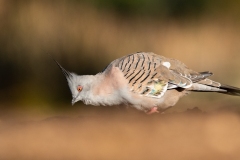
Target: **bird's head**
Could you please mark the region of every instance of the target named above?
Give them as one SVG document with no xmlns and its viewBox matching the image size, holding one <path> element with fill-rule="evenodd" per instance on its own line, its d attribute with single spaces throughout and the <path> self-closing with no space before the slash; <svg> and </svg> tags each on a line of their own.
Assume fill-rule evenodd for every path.
<svg viewBox="0 0 240 160">
<path fill-rule="evenodd" d="M 56 60 L 55 61 L 59 67 L 62 71 L 62 72 L 67 80 L 70 90 L 72 94 L 72 105 L 77 102 L 80 101 L 84 101 L 89 92 L 89 91 L 91 88 L 91 76 L 85 75 L 78 75 L 74 73 L 72 73 L 63 68 Z"/>
</svg>

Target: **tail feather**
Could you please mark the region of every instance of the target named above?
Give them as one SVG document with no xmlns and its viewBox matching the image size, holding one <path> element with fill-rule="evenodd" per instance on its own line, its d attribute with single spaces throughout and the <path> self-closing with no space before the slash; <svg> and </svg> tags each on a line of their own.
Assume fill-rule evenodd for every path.
<svg viewBox="0 0 240 160">
<path fill-rule="evenodd" d="M 208 71 L 204 72 L 199 72 L 199 75 L 194 77 L 193 75 L 191 79 L 193 83 L 192 85 L 188 90 L 200 92 L 216 92 L 231 95 L 236 96 L 240 96 L 240 88 L 235 87 L 227 85 L 225 85 L 207 78 L 208 77 L 212 75 L 212 73 Z"/>
<path fill-rule="evenodd" d="M 189 90 L 199 92 L 216 92 L 223 93 L 227 93 L 227 91 L 218 87 L 213 86 L 199 83 L 193 83 L 193 84 Z"/>
<path fill-rule="evenodd" d="M 225 90 L 227 92 L 220 92 L 220 93 L 236 96 L 240 96 L 240 88 L 235 87 L 227 85 L 222 85 L 218 88 Z"/>
<path fill-rule="evenodd" d="M 200 92 L 215 92 L 231 95 L 236 96 L 240 96 L 240 88 L 235 87 L 227 85 L 223 85 L 217 86 L 209 85 L 205 83 L 205 84 L 201 82 L 202 83 L 193 83 L 192 87 L 188 89 L 188 90 Z"/>
<path fill-rule="evenodd" d="M 207 78 L 203 80 L 196 82 L 198 83 L 209 86 L 213 87 L 217 87 L 218 88 L 222 85 L 220 83 Z"/>
</svg>

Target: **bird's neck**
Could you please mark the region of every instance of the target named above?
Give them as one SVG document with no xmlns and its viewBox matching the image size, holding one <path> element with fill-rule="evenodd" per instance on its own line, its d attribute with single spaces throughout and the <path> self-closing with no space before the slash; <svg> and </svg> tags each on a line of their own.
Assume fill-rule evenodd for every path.
<svg viewBox="0 0 240 160">
<path fill-rule="evenodd" d="M 88 83 L 90 87 L 88 91 L 86 91 L 82 101 L 86 104 L 89 105 L 87 104 L 94 105 L 100 105 L 99 100 L 99 99 L 95 97 L 99 97 L 96 94 L 96 89 L 97 91 L 100 86 L 100 84 L 103 78 L 103 75 L 100 73 L 99 73 L 95 75 L 85 75 L 88 80 Z"/>
</svg>

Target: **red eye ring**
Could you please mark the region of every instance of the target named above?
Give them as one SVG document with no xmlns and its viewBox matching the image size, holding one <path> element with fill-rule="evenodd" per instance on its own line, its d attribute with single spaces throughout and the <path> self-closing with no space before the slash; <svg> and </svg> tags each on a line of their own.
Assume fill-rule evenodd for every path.
<svg viewBox="0 0 240 160">
<path fill-rule="evenodd" d="M 77 86 L 78 93 L 79 92 L 81 92 L 83 88 L 80 84 L 79 86 Z"/>
</svg>

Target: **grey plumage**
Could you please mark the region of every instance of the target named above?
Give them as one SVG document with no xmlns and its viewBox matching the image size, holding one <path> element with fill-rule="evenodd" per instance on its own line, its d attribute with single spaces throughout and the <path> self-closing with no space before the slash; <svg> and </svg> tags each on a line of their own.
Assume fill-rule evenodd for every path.
<svg viewBox="0 0 240 160">
<path fill-rule="evenodd" d="M 98 105 L 114 105 L 124 103 L 129 104 L 140 110 L 143 110 L 150 113 L 154 112 L 158 109 L 165 109 L 176 104 L 179 98 L 191 91 L 208 92 L 217 92 L 232 95 L 240 96 L 240 89 L 238 88 L 222 84 L 209 79 L 212 74 L 211 72 L 197 72 L 190 69 L 180 61 L 164 57 L 153 53 L 137 52 L 138 53 L 131 54 L 115 60 L 108 65 L 103 71 L 93 76 L 79 76 L 66 70 L 56 61 L 56 62 L 62 71 L 68 81 L 69 86 L 71 90 L 73 98 L 73 104 L 77 101 L 81 100 L 87 104 Z M 84 87 L 81 91 L 77 91 L 78 86 Z"/>
</svg>

